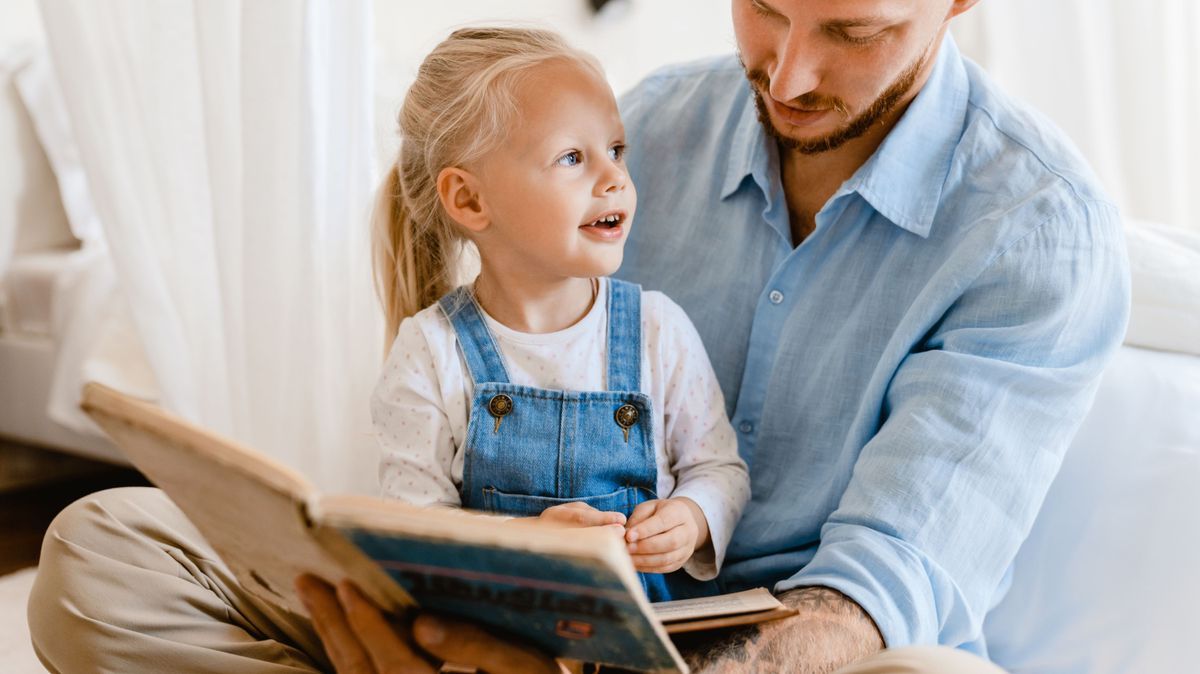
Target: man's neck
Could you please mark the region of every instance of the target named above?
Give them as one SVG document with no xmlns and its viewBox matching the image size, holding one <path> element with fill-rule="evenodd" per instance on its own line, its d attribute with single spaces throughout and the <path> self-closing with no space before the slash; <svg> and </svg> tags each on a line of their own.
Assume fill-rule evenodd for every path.
<svg viewBox="0 0 1200 674">
<path fill-rule="evenodd" d="M 779 147 L 782 186 L 787 200 L 793 245 L 797 246 L 815 229 L 815 217 L 842 184 L 851 177 L 873 154 L 902 115 L 908 105 L 901 105 L 886 120 L 863 135 L 847 142 L 837 149 L 815 154 L 805 154 L 783 147 Z"/>
<path fill-rule="evenodd" d="M 932 42 L 933 47 L 927 63 L 908 94 L 892 111 L 864 134 L 847 142 L 834 150 L 813 154 L 805 154 L 779 146 L 782 185 L 787 199 L 793 246 L 798 246 L 815 228 L 815 217 L 839 188 L 872 156 L 901 118 L 909 106 L 925 85 L 937 60 L 945 30 L 945 25 Z"/>
</svg>

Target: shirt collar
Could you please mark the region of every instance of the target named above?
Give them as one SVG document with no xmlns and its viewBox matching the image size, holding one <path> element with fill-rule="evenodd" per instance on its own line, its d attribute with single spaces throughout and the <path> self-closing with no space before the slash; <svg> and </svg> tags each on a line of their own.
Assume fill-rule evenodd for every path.
<svg viewBox="0 0 1200 674">
<path fill-rule="evenodd" d="M 774 142 L 766 133 L 759 121 L 752 91 L 748 82 L 744 82 L 744 88 L 747 95 L 739 118 L 730 137 L 729 158 L 720 198 L 724 200 L 738 190 L 747 177 L 753 177 L 755 182 L 765 195 L 770 195 L 771 191 L 770 171 L 777 165 L 772 157 L 775 153 Z"/>
<path fill-rule="evenodd" d="M 923 88 L 874 154 L 841 189 L 839 193 L 856 191 L 882 215 L 898 226 L 922 237 L 928 237 L 963 129 L 969 95 L 969 82 L 962 58 L 952 37 L 946 34 L 935 66 Z"/>
<path fill-rule="evenodd" d="M 947 33 L 932 72 L 924 87 L 874 154 L 835 194 L 830 203 L 849 193 L 857 192 L 883 216 L 901 228 L 923 237 L 928 236 L 961 133 L 967 106 L 969 82 L 962 58 L 952 37 Z M 739 189 L 746 177 L 752 177 L 766 196 L 771 194 L 770 170 L 777 171 L 773 143 L 759 122 L 752 91 L 749 95 L 731 139 L 728 164 L 720 198 L 725 199 Z"/>
</svg>

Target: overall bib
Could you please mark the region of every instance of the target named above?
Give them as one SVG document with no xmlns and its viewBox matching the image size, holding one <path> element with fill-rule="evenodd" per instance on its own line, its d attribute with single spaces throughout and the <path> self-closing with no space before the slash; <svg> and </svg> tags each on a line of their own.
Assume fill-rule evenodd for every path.
<svg viewBox="0 0 1200 674">
<path fill-rule="evenodd" d="M 617 511 L 628 517 L 640 502 L 657 498 L 657 464 L 652 432 L 653 415 L 651 398 L 641 392 L 641 287 L 610 278 L 607 296 L 607 391 L 560 391 L 511 384 L 499 349 L 471 293 L 463 287 L 441 299 L 440 306 L 452 324 L 475 385 L 466 436 L 461 494 L 462 507 L 516 516 L 536 516 L 548 507 L 579 500 L 601 511 Z M 664 575 L 641 573 L 640 579 L 651 602 L 671 599 Z M 679 570 L 670 576 L 686 575 Z"/>
</svg>

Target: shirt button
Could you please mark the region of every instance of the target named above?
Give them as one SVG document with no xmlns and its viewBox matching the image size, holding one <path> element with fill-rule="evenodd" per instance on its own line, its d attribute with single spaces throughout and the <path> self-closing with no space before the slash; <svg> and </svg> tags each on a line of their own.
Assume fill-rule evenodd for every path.
<svg viewBox="0 0 1200 674">
<path fill-rule="evenodd" d="M 754 425 L 748 421 L 743 421 L 739 424 L 738 428 L 742 433 L 747 434 L 751 433 L 754 429 Z"/>
<path fill-rule="evenodd" d="M 784 295 L 781 291 L 777 290 L 772 290 L 768 296 L 770 302 L 777 305 L 781 303 L 784 299 Z"/>
</svg>

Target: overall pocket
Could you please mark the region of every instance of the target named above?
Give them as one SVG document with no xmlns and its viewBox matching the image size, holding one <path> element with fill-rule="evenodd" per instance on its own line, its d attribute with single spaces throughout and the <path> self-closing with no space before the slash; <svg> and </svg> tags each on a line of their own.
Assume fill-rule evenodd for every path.
<svg viewBox="0 0 1200 674">
<path fill-rule="evenodd" d="M 654 493 L 638 487 L 624 487 L 610 493 L 593 496 L 574 498 L 559 498 L 506 493 L 491 487 L 484 487 L 483 492 L 483 510 L 514 516 L 536 516 L 549 507 L 574 502 L 583 502 L 600 511 L 617 512 L 629 516 L 637 504 L 657 497 Z"/>
</svg>

